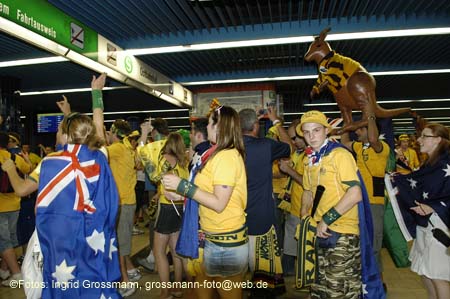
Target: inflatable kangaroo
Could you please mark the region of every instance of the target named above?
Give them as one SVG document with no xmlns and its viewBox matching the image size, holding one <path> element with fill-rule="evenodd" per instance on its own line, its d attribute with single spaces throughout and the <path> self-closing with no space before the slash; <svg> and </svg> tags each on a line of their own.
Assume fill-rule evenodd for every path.
<svg viewBox="0 0 450 299">
<path fill-rule="evenodd" d="M 380 107 L 376 101 L 375 89 L 376 85 L 374 77 L 367 72 L 359 63 L 347 57 L 335 53 L 331 48 L 328 42 L 324 41 L 331 28 L 325 28 L 310 46 L 304 58 L 308 62 L 314 61 L 318 66 L 319 77 L 310 94 L 311 98 L 319 94 L 324 88 L 328 88 L 332 92 L 340 110 L 344 121 L 344 127 L 336 133 L 340 134 L 347 131 L 353 131 L 360 127 L 367 125 L 367 118 L 373 115 L 379 118 L 389 118 L 403 113 L 410 112 L 410 108 L 393 109 L 389 110 Z M 362 110 L 362 117 L 361 121 L 353 122 L 352 115 L 352 110 Z"/>
</svg>

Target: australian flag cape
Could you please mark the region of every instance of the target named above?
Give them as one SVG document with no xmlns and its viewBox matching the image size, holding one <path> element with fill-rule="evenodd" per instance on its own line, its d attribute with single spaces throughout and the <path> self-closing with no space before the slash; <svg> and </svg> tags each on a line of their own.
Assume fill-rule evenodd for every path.
<svg viewBox="0 0 450 299">
<path fill-rule="evenodd" d="M 417 225 L 427 227 L 429 219 L 431 215 L 422 216 L 409 209 L 418 205 L 414 201 L 430 206 L 446 225 L 450 229 L 450 154 L 447 152 L 440 156 L 438 162 L 433 165 L 426 164 L 416 171 L 406 175 L 402 175 L 398 174 L 385 178 L 386 185 L 395 215 L 405 239 L 409 241 L 416 237 L 416 229 Z"/>
<path fill-rule="evenodd" d="M 116 233 L 115 229 L 119 200 L 117 188 L 107 161 L 105 154 L 98 150 L 91 151 L 86 145 L 71 144 L 64 146 L 63 151 L 46 157 L 42 162 L 39 177 L 39 188 L 36 206 L 36 227 L 44 260 L 43 271 L 43 280 L 45 284 L 41 298 L 121 298 L 112 282 L 118 282 L 121 277 L 118 257 Z"/>
<path fill-rule="evenodd" d="M 197 259 L 199 256 L 199 237 L 198 239 L 199 221 L 198 202 L 190 198 L 186 198 L 181 228 L 178 240 L 177 239 L 176 250 L 177 254 L 194 259 Z M 197 174 L 201 167 L 215 150 L 217 146 L 213 146 L 203 153 L 193 166 L 190 172 L 189 182 L 194 182 L 196 174 Z"/>
<path fill-rule="evenodd" d="M 379 270 L 374 256 L 372 247 L 373 237 L 373 225 L 368 194 L 361 175 L 359 171 L 357 173 L 360 181 L 363 200 L 358 203 L 359 228 L 360 232 L 360 239 L 361 261 L 362 268 L 361 275 L 361 279 L 363 287 L 361 299 L 384 299 L 386 295 L 385 295 Z M 325 154 L 338 147 L 341 147 L 347 150 L 342 144 L 330 141 Z"/>
</svg>

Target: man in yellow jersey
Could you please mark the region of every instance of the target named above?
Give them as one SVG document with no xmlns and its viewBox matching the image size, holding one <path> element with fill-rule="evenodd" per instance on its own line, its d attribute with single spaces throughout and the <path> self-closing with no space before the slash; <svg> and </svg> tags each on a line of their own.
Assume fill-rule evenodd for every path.
<svg viewBox="0 0 450 299">
<path fill-rule="evenodd" d="M 398 173 L 404 174 L 408 174 L 415 170 L 419 167 L 419 160 L 416 151 L 409 146 L 410 142 L 410 138 L 407 134 L 403 134 L 399 136 L 399 147 L 395 150 L 396 156 L 396 169 Z"/>
<path fill-rule="evenodd" d="M 136 208 L 136 201 L 135 186 L 137 182 L 136 172 L 135 151 L 127 137 L 131 132 L 131 126 L 124 120 L 119 119 L 113 123 L 107 135 L 109 143 L 108 150 L 109 162 L 114 179 L 116 182 L 119 194 L 120 205 L 117 228 L 117 234 L 119 249 L 120 262 L 122 277 L 122 281 L 126 282 L 130 281 L 134 282 L 139 280 L 141 276 L 138 269 L 135 268 L 130 258 L 131 250 L 131 240 L 134 221 L 134 216 Z M 122 288 L 118 290 L 124 298 L 136 292 L 136 288 Z"/>
<path fill-rule="evenodd" d="M 302 217 L 310 214 L 313 204 L 317 207 L 312 219 L 317 223 L 316 235 L 318 239 L 317 257 L 318 263 L 318 272 L 315 283 L 311 287 L 311 298 L 350 298 L 355 299 L 360 298 L 362 285 L 361 280 L 361 255 L 359 230 L 358 205 L 362 198 L 361 184 L 357 174 L 357 166 L 350 152 L 340 146 L 335 142 L 328 140 L 327 136 L 330 131 L 330 127 L 324 114 L 319 111 L 313 110 L 305 113 L 296 129 L 297 133 L 303 136 L 309 146 L 308 155 L 304 160 L 305 166 L 303 178 L 303 184 L 304 190 L 302 198 L 301 213 Z M 324 189 L 321 197 L 319 190 Z"/>
<path fill-rule="evenodd" d="M 292 122 L 287 131 L 288 134 L 295 146 L 295 150 L 291 155 L 291 159 L 287 160 L 280 160 L 280 170 L 289 175 L 288 180 L 284 189 L 283 201 L 290 201 L 289 207 L 287 210 L 288 213 L 286 217 L 284 236 L 283 255 L 283 269 L 285 276 L 296 274 L 294 273 L 295 258 L 297 255 L 297 241 L 295 237 L 296 226 L 300 223 L 300 216 L 301 198 L 303 193 L 302 178 L 304 170 L 303 159 L 305 156 L 304 150 L 306 146 L 304 138 L 296 133 L 296 126 L 300 123 L 300 119 L 297 119 Z"/>
<path fill-rule="evenodd" d="M 341 137 L 341 143 L 356 155 L 356 162 L 364 181 L 369 198 L 372 216 L 374 233 L 373 250 L 381 273 L 382 271 L 381 257 L 380 252 L 382 247 L 383 235 L 383 224 L 385 207 L 384 204 L 384 188 L 385 190 L 384 179 L 385 171 L 390 151 L 388 144 L 379 139 L 379 133 L 374 115 L 369 115 L 367 127 L 362 127 L 354 131 L 358 137 L 358 141 L 351 141 L 348 132 L 344 133 Z"/>
</svg>

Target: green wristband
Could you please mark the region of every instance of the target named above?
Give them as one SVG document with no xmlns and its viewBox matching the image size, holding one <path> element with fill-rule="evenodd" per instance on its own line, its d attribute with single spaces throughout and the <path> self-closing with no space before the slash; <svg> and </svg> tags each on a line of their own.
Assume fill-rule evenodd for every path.
<svg viewBox="0 0 450 299">
<path fill-rule="evenodd" d="M 328 226 L 330 225 L 340 218 L 342 215 L 338 213 L 334 207 L 333 207 L 325 213 L 322 217 L 322 219 Z"/>
<path fill-rule="evenodd" d="M 102 96 L 102 91 L 100 90 L 92 90 L 92 109 L 94 109 L 99 108 L 103 110 L 104 108 Z"/>
<path fill-rule="evenodd" d="M 193 197 L 198 187 L 187 180 L 185 179 L 181 179 L 181 180 L 177 187 L 177 193 L 181 194 L 186 197 L 190 198 L 194 198 Z"/>
</svg>

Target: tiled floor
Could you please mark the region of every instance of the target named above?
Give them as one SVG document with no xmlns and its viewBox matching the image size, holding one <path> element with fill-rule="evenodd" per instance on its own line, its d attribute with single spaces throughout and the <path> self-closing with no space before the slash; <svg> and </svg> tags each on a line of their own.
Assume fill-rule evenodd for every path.
<svg viewBox="0 0 450 299">
<path fill-rule="evenodd" d="M 384 279 L 388 288 L 388 299 L 427 299 L 426 292 L 422 285 L 420 278 L 415 274 L 411 272 L 408 268 L 397 269 L 387 253 L 383 248 L 382 256 L 384 265 Z M 142 269 L 143 278 L 139 281 L 140 289 L 136 293 L 128 298 L 135 299 L 159 298 L 159 289 L 146 290 L 146 286 L 148 286 L 148 282 L 158 281 L 158 277 L 156 273 L 149 273 Z M 134 254 L 141 254 L 145 253 L 145 248 L 148 244 L 148 234 L 133 236 L 133 248 L 132 250 Z M 295 298 L 299 299 L 306 298 L 305 294 L 297 292 L 293 287 L 294 283 L 294 277 L 286 277 L 287 293 L 278 298 L 288 299 Z M 0 287 L 0 299 L 14 298 L 15 299 L 24 299 L 25 295 L 21 289 L 12 289 L 4 287 Z"/>
</svg>

